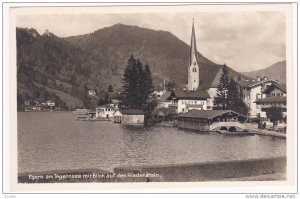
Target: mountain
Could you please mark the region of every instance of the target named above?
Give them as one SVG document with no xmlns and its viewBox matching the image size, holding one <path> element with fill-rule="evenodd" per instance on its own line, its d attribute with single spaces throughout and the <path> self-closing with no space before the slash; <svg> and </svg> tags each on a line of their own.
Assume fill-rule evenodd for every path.
<svg viewBox="0 0 300 199">
<path fill-rule="evenodd" d="M 279 80 L 280 83 L 286 83 L 286 61 L 280 61 L 264 69 L 254 71 L 250 72 L 245 72 L 241 73 L 243 74 L 250 77 L 255 78 L 258 76 L 266 76 L 270 79 L 277 80 Z"/>
<path fill-rule="evenodd" d="M 187 80 L 187 75 L 181 75 L 186 73 L 189 54 L 189 46 L 185 43 L 169 32 L 163 31 L 157 31 L 139 27 L 120 24 L 116 24 L 116 25 L 98 30 L 90 34 L 71 37 L 67 38 L 72 44 L 100 58 L 110 69 L 114 75 L 122 75 L 128 59 L 132 54 L 144 63 L 148 62 L 150 64 L 156 84 L 163 82 L 162 77 L 164 76 L 170 80 L 174 80 L 178 84 L 186 84 Z M 215 64 L 200 54 L 199 55 L 199 62 L 205 67 L 211 66 Z M 116 87 L 120 87 L 120 82 L 114 82 Z"/>
<path fill-rule="evenodd" d="M 28 98 L 32 99 L 39 98 L 39 97 L 44 100 L 49 100 L 49 98 L 54 98 L 67 103 L 66 105 L 70 108 L 70 99 L 74 102 L 78 101 L 78 99 L 83 99 L 84 94 L 88 88 L 94 88 L 93 85 L 99 85 L 101 81 L 101 76 L 106 78 L 106 74 L 102 69 L 100 60 L 96 57 L 90 55 L 79 48 L 74 46 L 64 39 L 58 37 L 51 33 L 47 32 L 40 36 L 37 31 L 33 29 L 17 28 L 16 34 L 17 42 L 17 83 L 18 95 L 21 101 Z M 39 94 L 42 88 L 46 93 L 46 97 L 40 97 Z M 70 95 L 67 97 L 58 91 L 62 91 Z M 74 104 L 74 106 L 80 106 L 80 102 L 79 104 Z M 62 98 L 69 99 L 64 101 Z M 52 92 L 56 90 L 58 92 Z"/>
<path fill-rule="evenodd" d="M 187 70 L 190 47 L 185 43 L 169 32 L 165 31 L 158 31 L 139 27 L 120 24 L 116 25 L 98 30 L 93 33 L 65 38 L 61 38 L 47 31 L 41 35 L 35 29 L 17 28 L 17 42 L 18 94 L 23 98 L 36 98 L 41 88 L 45 90 L 64 101 L 68 107 L 81 106 L 77 103 L 78 101 L 84 102 L 87 90 L 94 89 L 98 94 L 107 90 L 108 87 L 111 83 L 115 91 L 120 89 L 123 72 L 129 58 L 132 54 L 142 62 L 150 64 L 154 79 L 154 83 L 157 87 L 161 85 L 164 77 L 173 82 L 179 87 L 187 85 Z M 200 63 L 201 76 L 200 87 L 204 88 L 213 80 L 217 73 L 220 73 L 221 66 L 214 63 L 198 52 L 198 60 Z M 244 76 L 229 68 L 230 73 L 235 76 Z M 73 97 L 72 103 L 68 101 Z M 62 95 L 63 92 L 68 95 Z"/>
</svg>

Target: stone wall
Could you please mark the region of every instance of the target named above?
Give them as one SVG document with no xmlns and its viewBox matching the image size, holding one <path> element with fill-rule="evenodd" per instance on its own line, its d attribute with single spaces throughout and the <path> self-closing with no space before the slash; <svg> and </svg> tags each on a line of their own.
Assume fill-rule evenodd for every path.
<svg viewBox="0 0 300 199">
<path fill-rule="evenodd" d="M 142 181 L 146 182 L 152 181 L 175 182 L 182 182 L 205 181 L 216 181 L 220 180 L 245 177 L 279 173 L 286 173 L 286 157 L 275 157 L 277 158 L 254 159 L 241 160 L 233 161 L 226 161 L 214 162 L 172 165 L 141 166 L 139 167 L 119 167 L 114 169 L 114 173 L 133 174 L 158 174 L 160 177 L 136 178 L 124 178 L 123 181 Z"/>
</svg>

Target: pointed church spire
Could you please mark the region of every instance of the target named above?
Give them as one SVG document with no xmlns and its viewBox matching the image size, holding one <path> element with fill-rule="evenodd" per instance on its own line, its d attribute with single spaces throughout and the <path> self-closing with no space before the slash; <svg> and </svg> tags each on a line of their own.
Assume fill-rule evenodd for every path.
<svg viewBox="0 0 300 199">
<path fill-rule="evenodd" d="M 191 66 L 194 57 L 194 55 L 198 63 L 197 54 L 196 40 L 195 36 L 194 23 L 194 19 L 193 17 L 192 32 L 191 41 L 190 56 L 190 64 Z"/>
</svg>

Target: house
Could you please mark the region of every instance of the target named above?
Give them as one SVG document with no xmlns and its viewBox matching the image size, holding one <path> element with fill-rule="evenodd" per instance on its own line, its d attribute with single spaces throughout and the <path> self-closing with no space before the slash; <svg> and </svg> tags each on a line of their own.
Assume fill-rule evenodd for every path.
<svg viewBox="0 0 300 199">
<path fill-rule="evenodd" d="M 160 97 L 159 96 L 158 103 L 157 107 L 160 108 L 168 108 L 171 103 L 172 103 L 171 100 L 168 100 L 169 96 L 170 98 L 171 92 L 172 91 L 165 91 Z"/>
<path fill-rule="evenodd" d="M 144 123 L 144 117 L 145 113 L 141 110 L 133 110 L 129 109 L 131 110 L 119 110 L 114 113 L 114 122 L 117 123 L 127 124 L 134 125 L 143 125 Z"/>
<path fill-rule="evenodd" d="M 96 118 L 112 118 L 115 116 L 113 115 L 115 111 L 114 107 L 109 105 L 104 105 L 106 106 L 102 106 L 96 107 Z"/>
<path fill-rule="evenodd" d="M 49 100 L 45 102 L 46 105 L 50 107 L 55 107 L 55 102 L 53 100 Z"/>
<path fill-rule="evenodd" d="M 243 124 L 242 123 L 246 120 L 246 116 L 240 114 L 236 112 L 229 110 L 193 110 L 185 113 L 179 114 L 177 117 L 177 126 L 180 128 L 193 130 L 204 131 L 211 131 L 217 129 L 233 131 L 235 131 L 238 129 L 244 130 L 245 128 Z"/>
<path fill-rule="evenodd" d="M 182 113 L 186 112 L 190 110 L 207 110 L 207 106 L 208 100 L 210 97 L 208 93 L 206 91 L 202 90 L 196 90 L 192 91 L 184 90 L 178 90 L 176 91 L 172 91 L 170 95 L 170 96 L 166 99 L 170 101 L 170 104 L 167 106 L 170 108 L 175 108 L 177 109 L 177 113 Z"/>
<path fill-rule="evenodd" d="M 260 114 L 261 113 L 261 109 L 255 104 L 255 101 L 265 98 L 265 97 L 264 93 L 266 89 L 268 89 L 271 85 L 279 83 L 278 82 L 264 78 L 262 79 L 258 77 L 257 79 L 249 80 L 242 80 L 238 81 L 238 83 L 242 92 L 242 96 L 245 103 L 248 108 L 248 118 L 253 118 L 251 119 L 257 118 Z"/>
<path fill-rule="evenodd" d="M 118 110 L 116 111 L 115 111 L 113 115 L 114 117 L 114 123 L 121 123 L 122 115 L 122 113 Z"/>
<path fill-rule="evenodd" d="M 286 96 L 286 84 L 281 84 L 275 83 L 271 85 L 267 88 L 265 90 L 263 93 L 268 97 L 271 96 Z"/>
<path fill-rule="evenodd" d="M 88 93 L 89 96 L 94 96 L 92 97 L 96 96 L 96 91 L 92 90 L 89 90 Z"/>
<path fill-rule="evenodd" d="M 259 100 L 255 101 L 256 106 L 260 111 L 259 117 L 263 119 L 262 120 L 266 122 L 266 125 L 272 126 L 273 125 L 270 121 L 270 118 L 268 118 L 266 113 L 269 108 L 273 107 L 277 107 L 281 109 L 283 115 L 283 119 L 277 122 L 277 126 L 286 126 L 286 120 L 287 102 L 286 89 L 286 85 L 284 84 L 279 84 L 275 83 L 270 86 L 263 92 L 266 97 L 262 99 L 257 99 Z"/>
</svg>

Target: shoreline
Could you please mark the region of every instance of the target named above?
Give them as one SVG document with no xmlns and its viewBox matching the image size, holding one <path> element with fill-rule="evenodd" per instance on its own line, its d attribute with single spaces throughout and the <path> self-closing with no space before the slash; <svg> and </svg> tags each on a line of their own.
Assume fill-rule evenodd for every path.
<svg viewBox="0 0 300 199">
<path fill-rule="evenodd" d="M 246 136 L 257 135 L 274 137 L 279 138 L 285 138 L 286 140 L 286 134 L 279 132 L 272 131 L 261 129 L 254 128 L 249 126 L 247 126 L 248 132 L 237 132 L 237 134 L 234 134 L 234 132 L 225 133 L 221 133 L 216 130 L 212 131 L 202 131 L 187 129 L 179 128 L 179 129 L 184 131 L 188 131 L 205 134 L 215 133 L 219 133 L 220 135 L 239 136 Z M 59 112 L 64 113 L 73 113 L 73 111 L 67 110 L 60 110 L 58 111 L 18 111 L 17 113 L 55 113 Z M 179 127 L 177 127 L 169 124 L 159 123 L 153 123 L 155 124 L 150 124 L 147 126 L 152 127 L 150 126 L 157 127 L 177 128 Z M 107 121 L 109 120 L 77 120 L 80 121 L 93 121 L 98 122 Z M 247 123 L 250 124 L 252 123 Z"/>
</svg>

